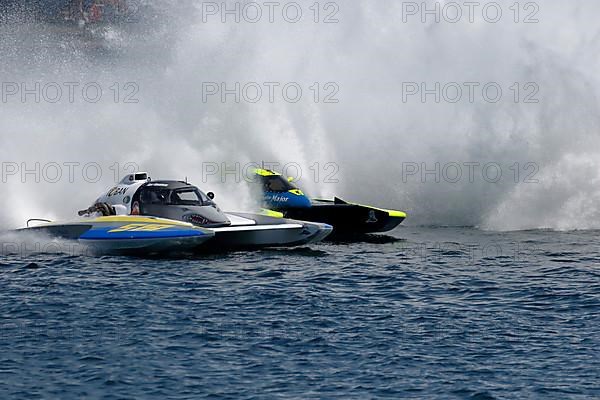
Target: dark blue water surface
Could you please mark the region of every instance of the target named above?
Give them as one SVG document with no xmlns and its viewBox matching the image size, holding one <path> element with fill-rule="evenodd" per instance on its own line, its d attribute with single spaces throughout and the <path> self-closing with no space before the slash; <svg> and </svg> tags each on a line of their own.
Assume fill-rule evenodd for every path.
<svg viewBox="0 0 600 400">
<path fill-rule="evenodd" d="M 600 398 L 600 232 L 546 232 L 492 233 L 469 229 L 400 228 L 389 237 L 362 243 L 323 244 L 301 249 L 235 253 L 172 259 L 145 259 L 121 257 L 91 257 L 74 254 L 13 254 L 0 257 L 0 399 L 73 398 L 237 399 L 272 398 L 330 398 L 511 399 L 520 398 L 571 399 Z"/>
</svg>

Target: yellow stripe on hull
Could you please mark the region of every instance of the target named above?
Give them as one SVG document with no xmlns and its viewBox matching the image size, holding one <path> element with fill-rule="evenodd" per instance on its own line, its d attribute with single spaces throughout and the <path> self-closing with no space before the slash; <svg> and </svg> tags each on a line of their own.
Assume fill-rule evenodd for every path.
<svg viewBox="0 0 600 400">
<path fill-rule="evenodd" d="M 102 217 L 94 218 L 93 222 L 102 222 L 125 223 L 145 223 L 156 224 L 158 223 L 167 225 L 178 226 L 192 226 L 194 225 L 185 222 L 170 220 L 161 218 L 157 218 L 140 216 L 106 216 Z"/>
</svg>

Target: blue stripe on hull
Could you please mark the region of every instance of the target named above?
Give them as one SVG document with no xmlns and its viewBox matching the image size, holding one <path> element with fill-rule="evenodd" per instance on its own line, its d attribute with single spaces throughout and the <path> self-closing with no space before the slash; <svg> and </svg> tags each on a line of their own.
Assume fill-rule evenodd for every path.
<svg viewBox="0 0 600 400">
<path fill-rule="evenodd" d="M 122 240 L 145 239 L 156 239 L 198 237 L 206 236 L 206 233 L 202 231 L 194 229 L 183 229 L 179 228 L 175 229 L 170 228 L 168 229 L 157 231 L 132 231 L 110 232 L 120 227 L 107 227 L 105 228 L 93 228 L 83 234 L 80 238 L 80 240 Z"/>
</svg>

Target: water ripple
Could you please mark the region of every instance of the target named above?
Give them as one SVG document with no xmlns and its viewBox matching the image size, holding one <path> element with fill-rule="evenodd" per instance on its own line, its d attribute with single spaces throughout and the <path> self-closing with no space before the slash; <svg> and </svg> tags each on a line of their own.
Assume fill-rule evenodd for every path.
<svg viewBox="0 0 600 400">
<path fill-rule="evenodd" d="M 0 265 L 0 398 L 250 398 L 425 398 L 429 399 L 592 398 L 600 396 L 600 278 L 596 234 L 540 232 L 485 233 L 486 239 L 508 249 L 517 242 L 535 244 L 537 251 L 514 255 L 473 254 L 472 247 L 483 235 L 474 229 L 432 231 L 421 227 L 414 233 L 402 231 L 403 240 L 374 240 L 321 245 L 310 248 L 199 256 L 176 259 L 141 259 L 55 255 L 4 256 Z"/>
</svg>

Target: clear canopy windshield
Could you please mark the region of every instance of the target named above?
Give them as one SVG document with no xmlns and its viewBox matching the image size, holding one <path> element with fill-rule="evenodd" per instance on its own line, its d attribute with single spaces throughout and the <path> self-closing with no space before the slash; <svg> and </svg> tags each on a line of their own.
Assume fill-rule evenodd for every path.
<svg viewBox="0 0 600 400">
<path fill-rule="evenodd" d="M 208 197 L 198 189 L 193 187 L 174 190 L 163 188 L 157 188 L 151 187 L 143 190 L 140 196 L 141 204 L 164 205 L 181 205 L 200 206 L 211 203 Z"/>
<path fill-rule="evenodd" d="M 263 188 L 265 192 L 285 192 L 297 189 L 297 187 L 287 180 L 282 176 L 269 176 L 267 177 L 263 177 Z"/>
<path fill-rule="evenodd" d="M 165 205 L 169 203 L 169 197 L 170 191 L 169 189 L 151 188 L 145 188 L 140 195 L 140 200 L 142 204 L 150 205 L 148 204 L 157 205 Z"/>
<path fill-rule="evenodd" d="M 171 195 L 171 204 L 178 205 L 201 205 L 209 203 L 209 200 L 207 196 L 199 190 L 195 188 L 187 188 L 185 189 L 175 190 Z"/>
</svg>

